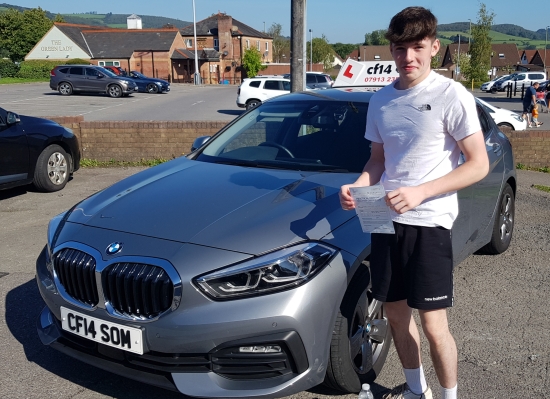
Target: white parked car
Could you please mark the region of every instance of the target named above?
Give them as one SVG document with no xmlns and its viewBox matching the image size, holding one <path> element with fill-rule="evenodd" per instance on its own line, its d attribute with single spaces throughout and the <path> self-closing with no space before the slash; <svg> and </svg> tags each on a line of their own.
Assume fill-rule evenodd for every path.
<svg viewBox="0 0 550 399">
<path fill-rule="evenodd" d="M 276 76 L 266 77 L 262 77 L 257 77 L 244 79 L 238 89 L 238 93 L 236 102 L 239 107 L 249 109 L 254 107 L 271 98 L 290 93 L 291 87 L 290 79 Z"/>
<path fill-rule="evenodd" d="M 499 127 L 506 127 L 511 128 L 514 130 L 525 130 L 527 127 L 527 121 L 523 119 L 521 115 L 515 112 L 497 107 L 477 98 L 477 101 L 484 106 L 487 111 L 491 116 L 495 122 Z"/>
<path fill-rule="evenodd" d="M 505 80 L 509 75 L 505 75 L 501 76 L 498 76 L 494 77 L 491 81 L 487 82 L 486 82 L 481 86 L 481 90 L 485 92 L 491 92 L 494 85 L 498 82 Z M 495 87 L 494 92 L 496 92 L 496 88 Z"/>
</svg>

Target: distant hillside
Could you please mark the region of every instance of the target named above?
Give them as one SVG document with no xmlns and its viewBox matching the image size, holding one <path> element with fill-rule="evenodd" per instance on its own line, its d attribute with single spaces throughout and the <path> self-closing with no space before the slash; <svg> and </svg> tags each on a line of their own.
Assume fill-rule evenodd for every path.
<svg viewBox="0 0 550 399">
<path fill-rule="evenodd" d="M 115 14 L 111 13 L 103 14 L 93 14 L 89 13 L 75 14 L 66 14 L 60 13 L 66 22 L 69 23 L 89 25 L 111 27 L 125 27 L 127 23 L 126 18 L 133 13 L 125 14 Z M 142 20 L 142 24 L 143 28 L 160 28 L 168 24 L 174 25 L 174 27 L 181 28 L 193 23 L 177 19 L 164 17 L 144 15 L 139 15 Z M 12 8 L 16 9 L 21 12 L 31 8 L 22 7 L 5 3 L 0 3 L 0 12 Z M 46 11 L 47 17 L 53 20 L 57 13 Z"/>
<path fill-rule="evenodd" d="M 525 29 L 517 25 L 509 24 L 498 24 L 492 26 L 490 30 L 501 33 L 506 35 L 535 40 L 545 40 L 545 28 L 536 30 L 538 31 L 533 31 Z M 438 25 L 438 32 L 451 31 L 457 31 L 469 34 L 470 24 L 469 22 L 459 22 L 455 23 L 447 24 L 442 24 Z"/>
</svg>

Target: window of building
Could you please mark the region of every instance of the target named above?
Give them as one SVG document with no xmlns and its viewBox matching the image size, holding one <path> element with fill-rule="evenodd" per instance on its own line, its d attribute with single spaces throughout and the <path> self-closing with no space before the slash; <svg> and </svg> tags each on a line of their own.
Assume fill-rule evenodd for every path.
<svg viewBox="0 0 550 399">
<path fill-rule="evenodd" d="M 120 66 L 120 62 L 118 61 L 99 61 L 98 64 L 98 66 Z"/>
<path fill-rule="evenodd" d="M 185 43 L 186 47 L 192 47 L 193 45 L 193 39 L 185 39 Z"/>
<path fill-rule="evenodd" d="M 502 53 L 499 53 L 499 59 L 504 59 L 505 57 L 506 56 Z"/>
<path fill-rule="evenodd" d="M 214 48 L 217 50 L 219 50 L 219 39 L 214 39 Z"/>
<path fill-rule="evenodd" d="M 249 49 L 250 47 L 250 40 L 247 39 L 246 42 L 246 49 Z"/>
<path fill-rule="evenodd" d="M 261 51 L 260 48 L 260 42 L 258 39 L 257 44 L 257 50 L 260 51 Z"/>
<path fill-rule="evenodd" d="M 266 42 L 265 45 L 265 51 L 268 52 L 269 50 L 269 42 Z"/>
<path fill-rule="evenodd" d="M 376 60 L 380 60 L 381 57 L 379 55 L 375 55 L 374 58 Z"/>
</svg>

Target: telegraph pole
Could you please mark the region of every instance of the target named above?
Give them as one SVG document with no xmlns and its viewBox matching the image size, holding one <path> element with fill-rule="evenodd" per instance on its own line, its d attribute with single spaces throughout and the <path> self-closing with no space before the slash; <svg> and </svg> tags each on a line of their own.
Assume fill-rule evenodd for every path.
<svg viewBox="0 0 550 399">
<path fill-rule="evenodd" d="M 291 92 L 304 91 L 304 83 L 305 53 L 304 49 L 305 35 L 305 20 L 306 0 L 291 0 Z"/>
</svg>

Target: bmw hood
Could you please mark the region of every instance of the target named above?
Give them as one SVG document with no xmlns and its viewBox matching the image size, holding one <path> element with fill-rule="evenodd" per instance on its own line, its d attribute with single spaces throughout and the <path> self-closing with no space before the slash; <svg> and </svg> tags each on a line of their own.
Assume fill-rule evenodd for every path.
<svg viewBox="0 0 550 399">
<path fill-rule="evenodd" d="M 354 181 L 357 176 L 348 174 L 303 172 L 253 168 L 200 162 L 182 158 L 154 167 L 130 177 L 88 198 L 72 209 L 66 221 L 94 227 L 185 243 L 189 243 L 251 254 L 256 254 L 295 242 L 306 240 L 319 240 L 354 216 L 354 212 L 343 211 L 340 206 L 338 194 L 341 185 Z"/>
</svg>

